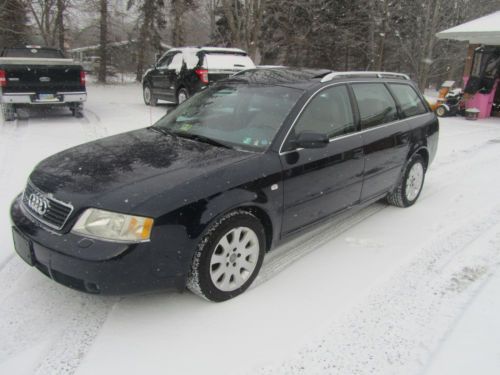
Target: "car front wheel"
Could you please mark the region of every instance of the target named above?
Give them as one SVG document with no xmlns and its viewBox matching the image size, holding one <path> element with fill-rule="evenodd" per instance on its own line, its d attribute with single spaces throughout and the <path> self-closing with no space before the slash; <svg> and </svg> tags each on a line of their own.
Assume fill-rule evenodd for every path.
<svg viewBox="0 0 500 375">
<path fill-rule="evenodd" d="M 244 210 L 237 210 L 225 215 L 216 221 L 210 228 L 199 244 L 194 257 L 186 287 L 196 294 L 212 301 L 219 302 L 227 300 L 241 294 L 249 287 L 256 277 L 261 267 L 265 251 L 265 233 L 261 223 L 252 213 Z"/>
<path fill-rule="evenodd" d="M 417 154 L 410 159 L 407 164 L 400 182 L 396 189 L 388 195 L 387 199 L 390 204 L 400 207 L 409 207 L 415 203 L 420 195 L 424 182 L 426 169 L 423 157 Z"/>
</svg>

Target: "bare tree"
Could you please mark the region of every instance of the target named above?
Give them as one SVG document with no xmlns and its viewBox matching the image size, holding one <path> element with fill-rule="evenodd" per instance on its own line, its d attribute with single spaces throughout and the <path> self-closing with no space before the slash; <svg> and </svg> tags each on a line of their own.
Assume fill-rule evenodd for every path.
<svg viewBox="0 0 500 375">
<path fill-rule="evenodd" d="M 0 46 L 11 46 L 22 45 L 27 41 L 28 31 L 27 21 L 28 22 L 26 5 L 20 0 L 0 0 Z"/>
<path fill-rule="evenodd" d="M 229 32 L 229 38 L 228 43 L 230 46 L 241 47 L 245 49 L 253 59 L 257 58 L 259 41 L 262 28 L 262 23 L 264 11 L 267 1 L 265 0 L 222 0 L 221 4 L 224 16 L 227 21 Z"/>
<path fill-rule="evenodd" d="M 64 48 L 65 40 L 65 34 L 64 19 L 67 9 L 70 4 L 70 0 L 24 0 L 24 3 L 27 8 L 43 41 L 46 46 Z"/>
</svg>

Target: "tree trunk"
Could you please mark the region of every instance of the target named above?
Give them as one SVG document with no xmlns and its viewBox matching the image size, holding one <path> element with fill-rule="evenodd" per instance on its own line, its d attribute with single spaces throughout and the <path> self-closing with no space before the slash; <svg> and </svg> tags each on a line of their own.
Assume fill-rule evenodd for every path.
<svg viewBox="0 0 500 375">
<path fill-rule="evenodd" d="M 98 75 L 98 83 L 106 83 L 107 69 L 107 27 L 108 5 L 108 0 L 100 0 L 100 46 L 99 51 L 100 61 Z"/>
<path fill-rule="evenodd" d="M 65 40 L 64 19 L 64 15 L 65 7 L 64 0 L 57 0 L 57 6 L 56 23 L 56 27 L 58 35 L 58 44 L 59 48 L 63 51 L 65 50 Z"/>
</svg>

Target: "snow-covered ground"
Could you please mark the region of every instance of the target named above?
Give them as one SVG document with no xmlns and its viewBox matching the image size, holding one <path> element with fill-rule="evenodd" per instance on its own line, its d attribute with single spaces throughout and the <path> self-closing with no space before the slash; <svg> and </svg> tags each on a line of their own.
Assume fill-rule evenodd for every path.
<svg viewBox="0 0 500 375">
<path fill-rule="evenodd" d="M 27 265 L 15 255 L 11 239 L 8 212 L 10 202 L 23 187 L 29 173 L 39 160 L 59 150 L 96 138 L 145 126 L 165 113 L 167 107 L 148 108 L 142 102 L 140 86 L 133 84 L 102 87 L 91 85 L 84 119 L 71 118 L 68 112 L 47 113 L 39 109 L 29 112 L 30 118 L 0 125 L 0 322 L 0 374 L 97 374 L 101 373 L 224 374 L 496 374 L 500 373 L 500 218 L 500 118 L 471 122 L 456 118 L 442 119 L 438 156 L 428 173 L 423 193 L 418 203 L 409 209 L 400 209 L 377 203 L 359 212 L 335 219 L 272 252 L 253 288 L 234 300 L 219 304 L 209 303 L 190 294 L 160 293 L 122 297 L 106 297 L 83 294 L 58 285 Z"/>
</svg>

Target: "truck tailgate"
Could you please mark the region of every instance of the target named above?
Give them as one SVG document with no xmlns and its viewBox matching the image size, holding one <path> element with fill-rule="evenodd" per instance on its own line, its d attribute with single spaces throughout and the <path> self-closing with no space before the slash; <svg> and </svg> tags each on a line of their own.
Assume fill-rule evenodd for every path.
<svg viewBox="0 0 500 375">
<path fill-rule="evenodd" d="M 1 65 L 0 68 L 4 70 L 6 75 L 6 85 L 3 90 L 5 93 L 12 92 L 21 92 L 52 93 L 68 91 L 85 91 L 85 87 L 81 85 L 81 76 L 80 78 L 81 67 L 76 65 L 22 65 L 17 64 L 13 65 Z"/>
</svg>

